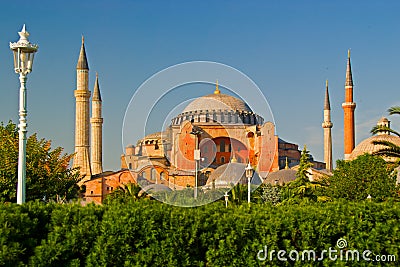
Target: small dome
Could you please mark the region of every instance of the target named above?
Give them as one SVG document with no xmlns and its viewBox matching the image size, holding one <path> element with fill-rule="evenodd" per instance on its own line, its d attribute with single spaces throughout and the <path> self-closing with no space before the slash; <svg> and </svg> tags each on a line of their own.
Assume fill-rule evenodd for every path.
<svg viewBox="0 0 400 267">
<path fill-rule="evenodd" d="M 242 111 L 251 113 L 252 111 L 248 105 L 243 101 L 235 97 L 229 95 L 223 94 L 210 94 L 196 99 L 189 104 L 183 111 L 182 113 L 199 111 L 212 110 L 224 110 L 235 111 L 237 110 L 241 112 Z"/>
<path fill-rule="evenodd" d="M 350 155 L 349 160 L 352 160 L 363 154 L 367 153 L 371 154 L 381 149 L 386 148 L 386 146 L 382 145 L 375 145 L 374 146 L 373 141 L 387 141 L 399 146 L 400 146 L 400 137 L 399 137 L 392 135 L 384 134 L 380 134 L 382 135 L 378 135 L 372 136 L 364 140 L 357 145 L 354 149 Z M 387 160 L 392 160 L 389 158 L 384 158 Z"/>
<path fill-rule="evenodd" d="M 390 121 L 385 117 L 382 117 L 378 122 L 378 124 L 382 123 L 386 123 Z"/>
<path fill-rule="evenodd" d="M 247 179 L 245 173 L 246 164 L 240 163 L 228 163 L 220 166 L 212 172 L 207 181 L 206 185 L 211 185 L 214 183 L 216 187 L 230 187 L 239 183 L 243 184 L 247 184 Z M 251 184 L 255 184 L 257 185 L 261 183 L 261 179 L 255 171 L 251 180 Z"/>
</svg>

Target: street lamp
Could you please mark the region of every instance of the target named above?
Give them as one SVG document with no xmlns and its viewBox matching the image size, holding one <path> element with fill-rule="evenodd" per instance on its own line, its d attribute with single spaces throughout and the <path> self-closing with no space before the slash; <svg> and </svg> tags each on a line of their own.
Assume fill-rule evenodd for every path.
<svg viewBox="0 0 400 267">
<path fill-rule="evenodd" d="M 228 192 L 225 192 L 224 197 L 225 201 L 225 205 L 227 209 L 229 197 Z"/>
<path fill-rule="evenodd" d="M 254 173 L 252 166 L 251 168 L 250 161 L 245 169 L 246 175 L 246 176 L 248 180 L 248 203 L 250 203 L 250 199 L 251 183 L 251 179 L 253 175 L 253 171 Z"/>
<path fill-rule="evenodd" d="M 19 74 L 20 85 L 19 100 L 19 122 L 18 126 L 19 130 L 19 147 L 18 170 L 17 200 L 17 204 L 21 204 L 25 202 L 26 167 L 26 135 L 27 129 L 26 117 L 27 113 L 26 106 L 26 86 L 27 74 L 31 72 L 35 52 L 38 50 L 38 45 L 31 44 L 28 39 L 29 33 L 27 32 L 24 24 L 21 32 L 18 32 L 20 38 L 18 42 L 12 43 L 10 41 L 10 48 L 13 52 L 14 58 L 14 71 Z"/>
<path fill-rule="evenodd" d="M 197 199 L 197 195 L 198 179 L 198 164 L 200 159 L 201 159 L 199 147 L 198 142 L 198 135 L 202 134 L 203 133 L 200 127 L 196 126 L 193 126 L 192 129 L 193 130 L 189 133 L 195 136 L 195 148 L 194 152 L 195 168 L 195 182 L 194 195 L 194 199 Z"/>
</svg>

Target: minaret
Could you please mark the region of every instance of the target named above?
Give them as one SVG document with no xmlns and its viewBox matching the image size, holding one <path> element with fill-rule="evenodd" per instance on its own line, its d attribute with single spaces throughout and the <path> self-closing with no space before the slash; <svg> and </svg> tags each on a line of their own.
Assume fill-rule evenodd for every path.
<svg viewBox="0 0 400 267">
<path fill-rule="evenodd" d="M 353 83 L 351 67 L 350 58 L 350 50 L 348 50 L 347 70 L 346 72 L 345 95 L 345 102 L 341 104 L 344 111 L 344 158 L 346 161 L 349 157 L 355 146 L 355 138 L 354 115 L 354 111 L 356 107 L 356 103 L 353 102 Z"/>
<path fill-rule="evenodd" d="M 386 117 L 382 117 L 377 123 L 378 128 L 379 127 L 383 127 L 390 128 L 390 122 Z M 390 132 L 386 131 L 381 131 L 376 134 L 378 135 L 390 135 Z"/>
<path fill-rule="evenodd" d="M 326 89 L 325 93 L 324 110 L 324 120 L 322 124 L 322 126 L 324 130 L 324 160 L 326 164 L 326 169 L 330 171 L 332 171 L 332 145 L 331 128 L 333 127 L 333 123 L 331 121 L 331 116 L 330 112 L 331 112 L 329 97 L 328 84 L 328 80 L 326 80 Z"/>
<path fill-rule="evenodd" d="M 102 126 L 103 122 L 102 113 L 102 103 L 98 79 L 98 75 L 96 72 L 96 78 L 95 83 L 92 100 L 92 116 L 90 120 L 91 124 L 91 169 L 93 175 L 98 174 L 103 172 L 102 163 Z"/>
<path fill-rule="evenodd" d="M 82 38 L 82 43 L 79 57 L 76 69 L 77 73 L 77 89 L 73 92 L 76 99 L 75 136 L 75 152 L 73 164 L 73 167 L 79 167 L 81 176 L 83 176 L 82 182 L 90 179 L 91 175 L 90 162 L 89 139 L 89 101 L 91 93 L 88 88 L 89 74 L 89 69 L 85 49 L 83 35 Z"/>
</svg>

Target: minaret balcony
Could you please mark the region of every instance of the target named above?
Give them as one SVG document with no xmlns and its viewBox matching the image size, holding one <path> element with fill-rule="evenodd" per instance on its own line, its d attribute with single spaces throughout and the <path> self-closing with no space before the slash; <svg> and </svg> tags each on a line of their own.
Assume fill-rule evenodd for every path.
<svg viewBox="0 0 400 267">
<path fill-rule="evenodd" d="M 343 103 L 342 104 L 342 108 L 345 109 L 349 108 L 353 110 L 356 108 L 356 103 L 352 102 L 345 102 Z"/>
</svg>

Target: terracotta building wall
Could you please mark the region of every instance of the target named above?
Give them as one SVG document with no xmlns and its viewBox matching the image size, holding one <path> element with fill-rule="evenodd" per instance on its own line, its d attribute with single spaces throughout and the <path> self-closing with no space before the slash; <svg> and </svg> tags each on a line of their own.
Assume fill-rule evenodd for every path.
<svg viewBox="0 0 400 267">
<path fill-rule="evenodd" d="M 136 183 L 136 179 L 134 179 L 134 175 L 128 170 L 124 170 L 116 172 L 107 175 L 102 175 L 97 178 L 85 182 L 86 192 L 84 197 L 87 202 L 94 202 L 98 204 L 102 203 L 106 196 L 112 192 L 120 186 L 124 184 L 131 183 Z"/>
</svg>

